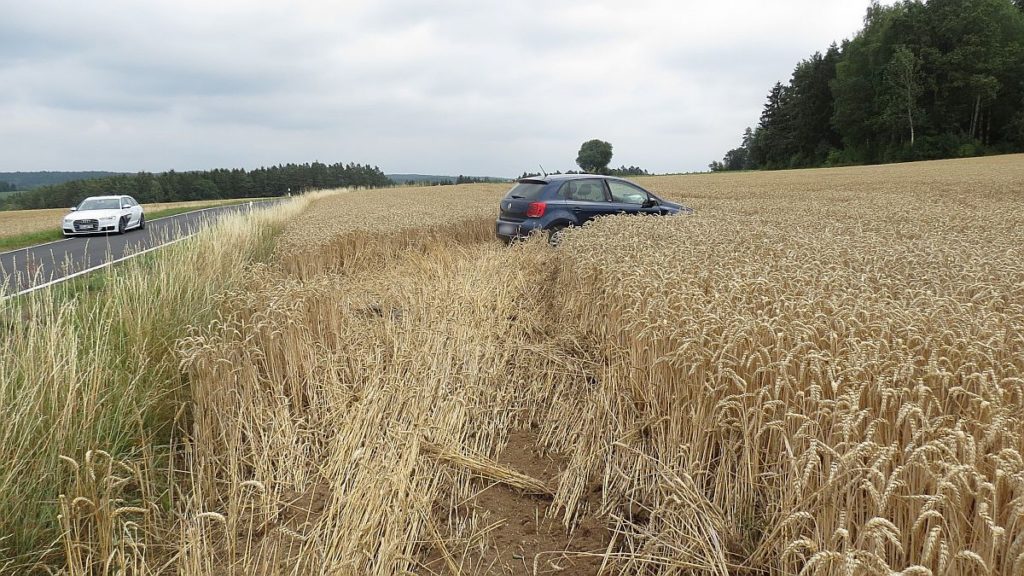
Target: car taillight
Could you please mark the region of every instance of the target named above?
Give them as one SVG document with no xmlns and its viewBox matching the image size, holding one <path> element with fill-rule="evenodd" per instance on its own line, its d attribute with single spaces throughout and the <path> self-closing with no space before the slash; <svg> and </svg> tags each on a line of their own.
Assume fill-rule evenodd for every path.
<svg viewBox="0 0 1024 576">
<path fill-rule="evenodd" d="M 526 213 L 526 217 L 531 218 L 535 218 L 542 217 L 546 210 L 546 202 L 531 202 L 528 207 Z"/>
</svg>

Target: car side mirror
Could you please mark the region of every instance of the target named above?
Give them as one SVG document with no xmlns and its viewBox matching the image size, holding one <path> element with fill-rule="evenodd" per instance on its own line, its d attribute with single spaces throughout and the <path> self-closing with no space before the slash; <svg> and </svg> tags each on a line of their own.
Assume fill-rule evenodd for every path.
<svg viewBox="0 0 1024 576">
<path fill-rule="evenodd" d="M 70 210 L 72 212 L 77 211 L 78 208 L 76 207 L 71 207 Z"/>
<path fill-rule="evenodd" d="M 647 200 L 643 202 L 642 207 L 643 208 L 651 208 L 657 206 L 658 204 L 657 200 L 656 200 L 652 198 L 648 198 Z"/>
</svg>

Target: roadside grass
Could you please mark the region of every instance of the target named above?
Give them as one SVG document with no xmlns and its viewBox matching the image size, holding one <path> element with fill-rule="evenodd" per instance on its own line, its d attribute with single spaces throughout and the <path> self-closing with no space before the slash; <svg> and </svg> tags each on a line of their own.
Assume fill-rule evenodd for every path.
<svg viewBox="0 0 1024 576">
<path fill-rule="evenodd" d="M 31 232 L 9 237 L 0 237 L 0 252 L 4 252 L 18 249 L 54 241 L 63 237 L 59 230 L 43 230 L 45 231 Z"/>
<path fill-rule="evenodd" d="M 219 222 L 177 245 L 125 262 L 111 269 L 0 303 L 0 430 L 0 574 L 21 573 L 56 565 L 74 566 L 110 555 L 114 542 L 103 540 L 90 549 L 74 544 L 74 534 L 83 527 L 69 525 L 66 519 L 86 514 L 88 523 L 100 523 L 131 515 L 141 535 L 154 536 L 172 495 L 165 491 L 166 476 L 153 472 L 159 467 L 166 470 L 175 420 L 182 415 L 184 379 L 175 352 L 175 344 L 191 327 L 207 324 L 221 292 L 239 286 L 245 270 L 269 256 L 276 237 L 286 222 L 304 209 L 309 199 L 299 197 L 270 209 L 246 215 L 225 215 Z"/>
<path fill-rule="evenodd" d="M 111 278 L 123 272 L 114 265 L 69 279 L 50 288 L 55 302 L 65 302 L 75 300 L 80 304 L 80 299 L 101 297 Z M 157 264 L 162 256 L 159 251 L 154 251 L 131 258 L 131 266 L 134 273 L 153 269 Z"/>
<path fill-rule="evenodd" d="M 204 205 L 200 205 L 173 207 L 152 211 L 147 216 L 147 221 L 152 221 L 157 219 L 194 211 L 215 207 L 234 206 L 244 204 L 251 202 L 258 202 L 270 200 L 274 200 L 274 198 L 254 198 L 250 199 L 239 199 L 228 201 L 221 201 L 214 203 Z"/>
<path fill-rule="evenodd" d="M 48 229 L 46 230 L 36 231 L 5 237 L 0 237 L 0 252 L 15 250 L 62 239 L 63 235 L 59 229 Z M 262 201 L 267 199 L 240 199 L 227 202 L 219 202 L 202 205 L 193 205 L 168 208 L 147 212 L 147 221 L 149 221 L 213 207 L 231 206 L 247 203 L 251 201 Z"/>
</svg>

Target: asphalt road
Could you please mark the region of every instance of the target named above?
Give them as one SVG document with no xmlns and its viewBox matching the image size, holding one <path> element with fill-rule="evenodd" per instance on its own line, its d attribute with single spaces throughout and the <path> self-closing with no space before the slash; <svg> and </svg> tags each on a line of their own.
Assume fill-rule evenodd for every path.
<svg viewBox="0 0 1024 576">
<path fill-rule="evenodd" d="M 250 207 L 248 203 L 185 213 L 147 222 L 145 230 L 134 229 L 121 235 L 99 235 L 75 237 L 0 254 L 0 297 L 12 295 L 36 286 L 146 250 L 192 234 L 221 215 L 231 212 L 248 211 Z M 275 201 L 254 202 L 253 209 L 268 206 Z M 54 226 L 59 227 L 59 221 L 55 220 Z"/>
</svg>

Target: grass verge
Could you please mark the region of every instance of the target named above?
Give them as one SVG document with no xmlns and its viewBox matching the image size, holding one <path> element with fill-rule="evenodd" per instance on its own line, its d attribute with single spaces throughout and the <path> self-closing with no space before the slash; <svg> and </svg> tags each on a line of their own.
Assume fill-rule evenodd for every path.
<svg viewBox="0 0 1024 576">
<path fill-rule="evenodd" d="M 104 274 L 95 291 L 61 285 L 0 303 L 0 443 L 0 536 L 0 575 L 58 566 L 76 567 L 110 554 L 110 540 L 87 547 L 68 544 L 82 525 L 69 525 L 66 519 L 84 511 L 90 525 L 111 521 L 113 517 L 131 514 L 140 533 L 156 532 L 162 511 L 158 503 L 169 499 L 149 473 L 166 454 L 172 428 L 183 398 L 183 380 L 173 348 L 189 327 L 207 322 L 219 293 L 239 284 L 246 269 L 270 254 L 275 237 L 284 224 L 306 206 L 306 197 L 251 215 L 226 215 L 219 223 L 153 257 L 131 260 Z M 139 503 L 155 503 L 148 509 Z"/>
<path fill-rule="evenodd" d="M 45 230 L 34 232 L 26 233 L 15 236 L 0 238 L 0 252 L 4 252 L 18 249 L 54 241 L 62 238 L 62 233 L 58 230 Z"/>
</svg>

